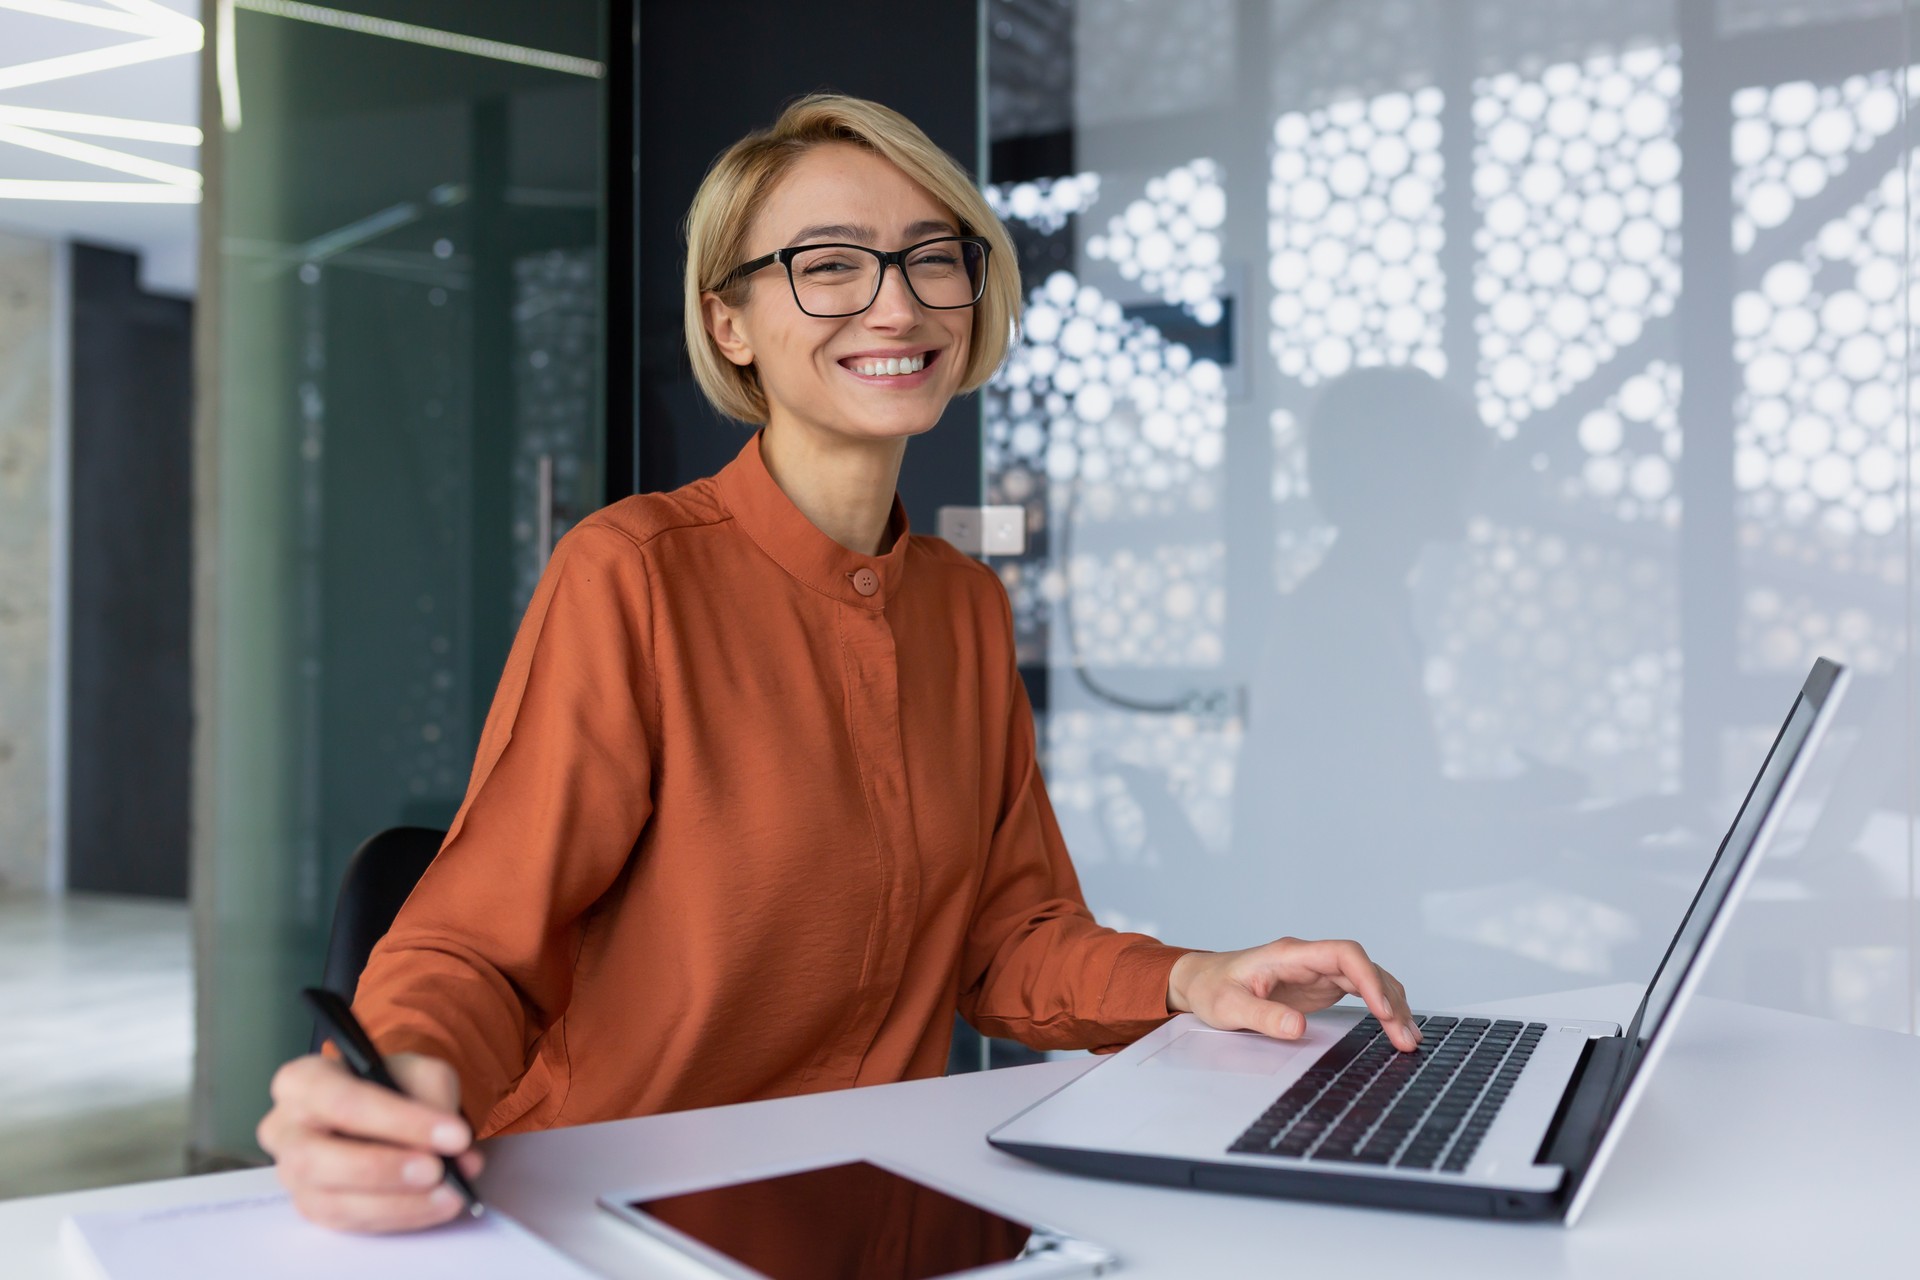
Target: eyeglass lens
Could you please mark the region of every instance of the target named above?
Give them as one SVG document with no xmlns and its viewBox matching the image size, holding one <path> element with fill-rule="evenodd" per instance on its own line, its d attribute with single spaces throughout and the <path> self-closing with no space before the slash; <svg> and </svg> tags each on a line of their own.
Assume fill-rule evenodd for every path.
<svg viewBox="0 0 1920 1280">
<path fill-rule="evenodd" d="M 882 263 L 876 255 L 860 249 L 834 245 L 797 250 L 787 262 L 795 296 L 802 310 L 817 317 L 836 317 L 859 313 L 872 304 L 878 294 Z M 971 305 L 979 299 L 984 273 L 984 255 L 977 244 L 955 239 L 934 241 L 916 248 L 906 261 L 906 276 L 912 293 L 925 307 L 950 310 Z"/>
</svg>

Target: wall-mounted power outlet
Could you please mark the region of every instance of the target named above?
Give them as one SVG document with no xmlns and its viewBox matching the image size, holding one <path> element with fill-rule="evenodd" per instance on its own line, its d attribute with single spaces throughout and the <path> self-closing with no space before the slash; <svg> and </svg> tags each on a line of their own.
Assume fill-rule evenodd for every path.
<svg viewBox="0 0 1920 1280">
<path fill-rule="evenodd" d="M 938 535 L 963 552 L 976 555 L 1018 556 L 1024 554 L 1026 545 L 1025 508 L 1018 506 L 994 506 L 972 507 L 948 506 L 939 509 Z"/>
</svg>

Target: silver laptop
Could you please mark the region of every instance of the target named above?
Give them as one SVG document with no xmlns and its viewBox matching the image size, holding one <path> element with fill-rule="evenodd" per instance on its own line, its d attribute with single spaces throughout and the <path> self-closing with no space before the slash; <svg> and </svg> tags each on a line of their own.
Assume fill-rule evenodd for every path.
<svg viewBox="0 0 1920 1280">
<path fill-rule="evenodd" d="M 987 1141 L 1007 1152 L 1073 1172 L 1199 1188 L 1480 1216 L 1577 1221 L 1698 982 L 1833 716 L 1849 677 L 1843 667 L 1821 658 L 1807 678 L 1628 1027 L 1573 1019 L 1420 1014 L 1424 1042 L 1414 1054 L 1397 1052 L 1363 1008 L 1337 1007 L 1311 1016 L 1302 1039 L 1282 1043 L 1254 1033 L 1212 1031 L 1190 1015 L 1176 1018 L 991 1132 Z"/>
</svg>

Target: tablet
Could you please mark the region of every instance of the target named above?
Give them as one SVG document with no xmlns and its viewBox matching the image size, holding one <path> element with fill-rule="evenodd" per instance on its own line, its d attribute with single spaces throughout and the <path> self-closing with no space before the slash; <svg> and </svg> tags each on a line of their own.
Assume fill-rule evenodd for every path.
<svg viewBox="0 0 1920 1280">
<path fill-rule="evenodd" d="M 964 1276 L 971 1280 L 1051 1280 L 1108 1274 L 1118 1261 L 1106 1250 L 1012 1212 L 936 1186 L 915 1175 L 863 1158 L 781 1171 L 732 1182 L 645 1190 L 600 1197 L 600 1206 L 733 1280 L 936 1280 Z"/>
</svg>

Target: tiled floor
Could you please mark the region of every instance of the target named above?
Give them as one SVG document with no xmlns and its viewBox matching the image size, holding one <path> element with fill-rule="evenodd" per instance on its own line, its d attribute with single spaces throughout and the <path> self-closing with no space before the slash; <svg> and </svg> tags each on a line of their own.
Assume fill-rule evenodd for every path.
<svg viewBox="0 0 1920 1280">
<path fill-rule="evenodd" d="M 178 1175 L 184 1172 L 193 1029 L 189 908 L 182 903 L 80 895 L 61 901 L 0 896 L 0 1014 L 6 1025 L 0 1039 L 0 1199 Z"/>
</svg>

